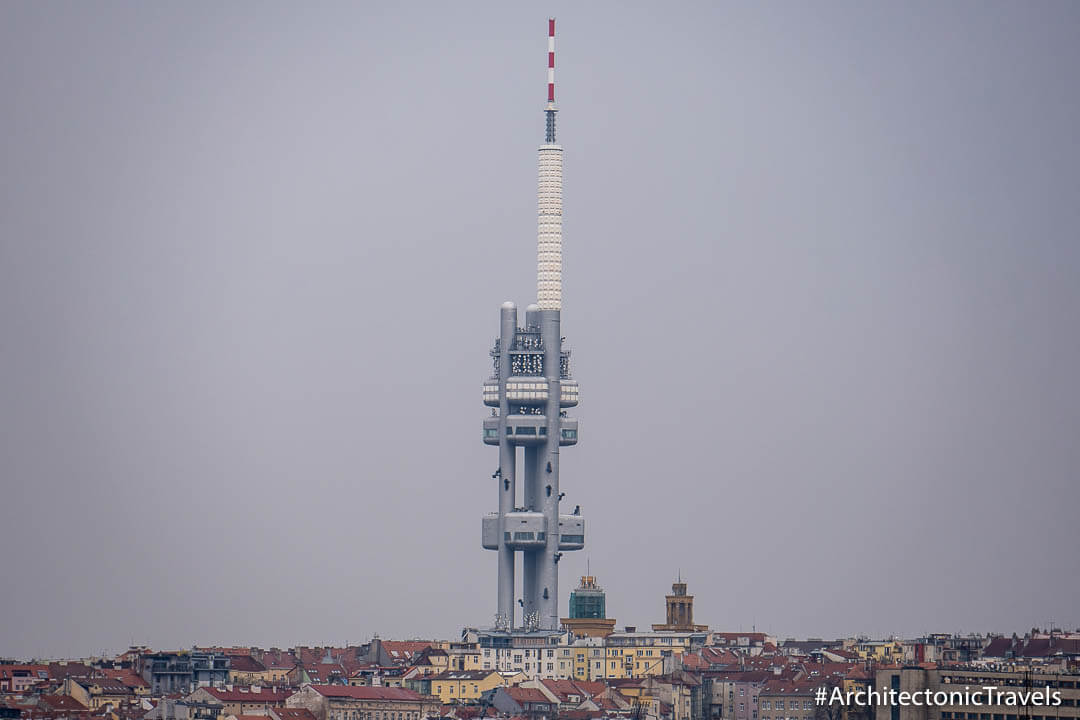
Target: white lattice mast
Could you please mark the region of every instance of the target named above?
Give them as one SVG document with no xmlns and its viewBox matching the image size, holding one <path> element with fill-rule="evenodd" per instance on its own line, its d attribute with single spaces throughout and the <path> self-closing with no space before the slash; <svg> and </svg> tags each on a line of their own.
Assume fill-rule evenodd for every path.
<svg viewBox="0 0 1080 720">
<path fill-rule="evenodd" d="M 538 211 L 537 302 L 541 310 L 561 310 L 562 287 L 562 148 L 556 142 L 555 124 L 556 112 L 554 93 L 555 41 L 555 19 L 549 19 L 548 54 L 548 100 L 546 108 L 546 141 L 539 149 Z"/>
</svg>

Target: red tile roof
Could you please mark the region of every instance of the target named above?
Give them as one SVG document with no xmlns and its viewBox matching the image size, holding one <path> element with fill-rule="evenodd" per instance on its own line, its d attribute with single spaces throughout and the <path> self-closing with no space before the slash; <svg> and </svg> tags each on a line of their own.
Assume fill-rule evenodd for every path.
<svg viewBox="0 0 1080 720">
<path fill-rule="evenodd" d="M 263 672 L 267 668 L 249 655 L 230 655 L 229 667 L 230 671 L 245 672 Z"/>
<path fill-rule="evenodd" d="M 316 720 L 311 711 L 305 708 L 275 708 L 271 711 L 281 720 Z"/>
<path fill-rule="evenodd" d="M 594 697 L 604 692 L 607 688 L 606 684 L 600 681 L 587 681 L 575 680 L 573 683 L 587 693 L 590 697 Z"/>
<path fill-rule="evenodd" d="M 88 690 L 93 686 L 99 687 L 104 695 L 126 695 L 131 694 L 132 690 L 129 686 L 117 679 L 106 677 L 72 677 L 71 681 L 77 683 Z"/>
<path fill-rule="evenodd" d="M 777 676 L 770 670 L 726 670 L 724 671 L 718 671 L 706 672 L 705 675 L 715 681 L 723 682 L 746 683 L 763 683 Z"/>
<path fill-rule="evenodd" d="M 424 697 L 411 690 L 400 688 L 374 687 L 337 685 L 319 685 L 311 684 L 311 689 L 326 697 L 337 698 L 349 698 L 365 700 L 383 700 L 416 701 L 420 700 Z"/>
<path fill-rule="evenodd" d="M 620 705 L 616 703 L 614 699 L 606 697 L 595 697 L 591 700 L 602 710 L 617 710 L 621 709 Z M 629 699 L 625 699 L 626 703 L 629 703 Z"/>
<path fill-rule="evenodd" d="M 68 677 L 86 677 L 92 675 L 95 670 L 91 667 L 79 662 L 51 662 L 48 667 L 49 676 L 54 679 L 62 679 Z"/>
<path fill-rule="evenodd" d="M 390 657 L 393 661 L 406 663 L 412 662 L 413 658 L 425 650 L 432 647 L 432 642 L 428 641 L 393 641 L 385 640 L 381 642 L 382 648 Z"/>
<path fill-rule="evenodd" d="M 701 655 L 694 653 L 685 653 L 681 655 L 683 668 L 689 671 L 698 671 L 708 668 L 710 665 L 709 661 L 705 660 Z"/>
<path fill-rule="evenodd" d="M 342 664 L 336 663 L 312 663 L 310 664 L 305 664 L 304 669 L 313 682 L 317 684 L 321 684 L 332 679 L 347 679 L 349 674 Z"/>
<path fill-rule="evenodd" d="M 541 679 L 540 681 L 543 686 L 557 698 L 560 703 L 565 703 L 570 701 L 569 696 L 578 696 L 583 701 L 587 696 L 585 692 L 579 688 L 570 679 Z"/>
<path fill-rule="evenodd" d="M 39 673 L 43 673 L 48 677 L 49 666 L 41 664 L 9 664 L 5 665 L 0 665 L 0 679 L 9 679 L 15 677 L 24 677 L 36 679 L 42 679 Z"/>
<path fill-rule="evenodd" d="M 129 688 L 148 688 L 149 684 L 140 676 L 130 669 L 103 669 L 101 672 L 107 677 L 121 682 Z"/>
<path fill-rule="evenodd" d="M 84 711 L 88 708 L 69 695 L 44 695 L 40 698 L 40 702 L 52 710 L 77 711 Z"/>
<path fill-rule="evenodd" d="M 806 696 L 812 696 L 817 688 L 822 683 L 818 682 L 795 681 L 788 679 L 774 679 L 766 682 L 765 686 L 761 689 L 760 694 L 763 695 Z"/>
<path fill-rule="evenodd" d="M 520 704 L 549 704 L 552 702 L 541 691 L 535 688 L 525 688 L 518 686 L 512 686 L 503 689 L 514 701 Z"/>
<path fill-rule="evenodd" d="M 290 652 L 273 651 L 264 653 L 260 662 L 268 669 L 273 669 L 278 670 L 283 669 L 292 670 L 297 664 L 297 660 Z"/>
<path fill-rule="evenodd" d="M 228 690 L 211 687 L 201 688 L 221 702 L 253 704 L 266 704 L 277 705 L 282 703 L 294 692 L 290 690 L 261 689 L 257 691 L 253 690 Z"/>
</svg>

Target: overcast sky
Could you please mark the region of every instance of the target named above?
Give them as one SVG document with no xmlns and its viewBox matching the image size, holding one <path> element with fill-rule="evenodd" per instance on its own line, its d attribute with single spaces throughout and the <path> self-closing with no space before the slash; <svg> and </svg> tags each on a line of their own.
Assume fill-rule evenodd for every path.
<svg viewBox="0 0 1080 720">
<path fill-rule="evenodd" d="M 495 611 L 496 555 L 480 548 L 480 516 L 496 508 L 496 449 L 481 444 L 482 392 L 501 302 L 535 300 L 536 146 L 543 140 L 547 16 L 558 17 L 559 138 L 565 149 L 564 330 L 581 390 L 581 444 L 562 453 L 562 488 L 587 517 L 587 547 L 561 561 L 561 607 L 590 560 L 620 625 L 663 622 L 663 597 L 680 570 L 696 599 L 695 618 L 720 630 L 761 630 L 785 637 L 1024 631 L 1036 625 L 1080 626 L 1080 83 L 1080 5 L 1070 2 L 589 4 L 7 2 L 0 4 L 0 656 L 76 656 L 143 643 L 162 648 L 214 643 L 325 644 L 385 637 L 456 637 L 463 626 L 490 626 Z"/>
</svg>

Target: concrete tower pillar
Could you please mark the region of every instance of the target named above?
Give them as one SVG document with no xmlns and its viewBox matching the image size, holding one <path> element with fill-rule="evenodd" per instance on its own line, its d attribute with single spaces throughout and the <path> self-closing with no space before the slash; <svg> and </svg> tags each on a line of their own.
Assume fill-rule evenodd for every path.
<svg viewBox="0 0 1080 720">
<path fill-rule="evenodd" d="M 498 483 L 498 504 L 500 520 L 513 511 L 516 500 L 516 449 L 506 435 L 506 418 L 510 409 L 505 389 L 506 382 L 511 373 L 510 351 L 517 329 L 517 309 L 513 302 L 505 302 L 500 311 L 499 375 L 500 383 L 499 462 Z M 508 628 L 514 627 L 515 553 L 505 540 L 501 522 L 499 527 L 498 572 L 498 615 Z"/>
<path fill-rule="evenodd" d="M 560 310 L 541 310 L 541 330 L 544 346 L 544 374 L 549 387 L 545 413 L 548 429 L 546 442 L 537 448 L 540 452 L 538 473 L 540 477 L 542 509 L 548 529 L 546 549 L 537 551 L 537 601 L 541 629 L 557 629 L 559 623 L 558 600 L 558 556 L 560 543 L 559 522 L 559 497 L 560 493 L 559 472 L 561 373 L 561 325 Z"/>
</svg>

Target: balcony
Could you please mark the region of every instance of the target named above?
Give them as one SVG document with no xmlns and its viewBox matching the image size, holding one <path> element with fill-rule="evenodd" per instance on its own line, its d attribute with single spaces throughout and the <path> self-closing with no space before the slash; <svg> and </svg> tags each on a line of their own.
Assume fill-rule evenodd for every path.
<svg viewBox="0 0 1080 720">
<path fill-rule="evenodd" d="M 516 375 L 507 379 L 506 387 L 507 399 L 512 403 L 523 405 L 545 405 L 549 396 L 549 384 L 546 378 L 526 375 Z M 577 406 L 579 401 L 579 386 L 575 379 L 565 378 L 560 381 L 560 407 L 564 408 Z M 500 407 L 500 387 L 498 379 L 490 378 L 483 383 L 482 397 L 484 405 L 491 407 Z"/>
</svg>

